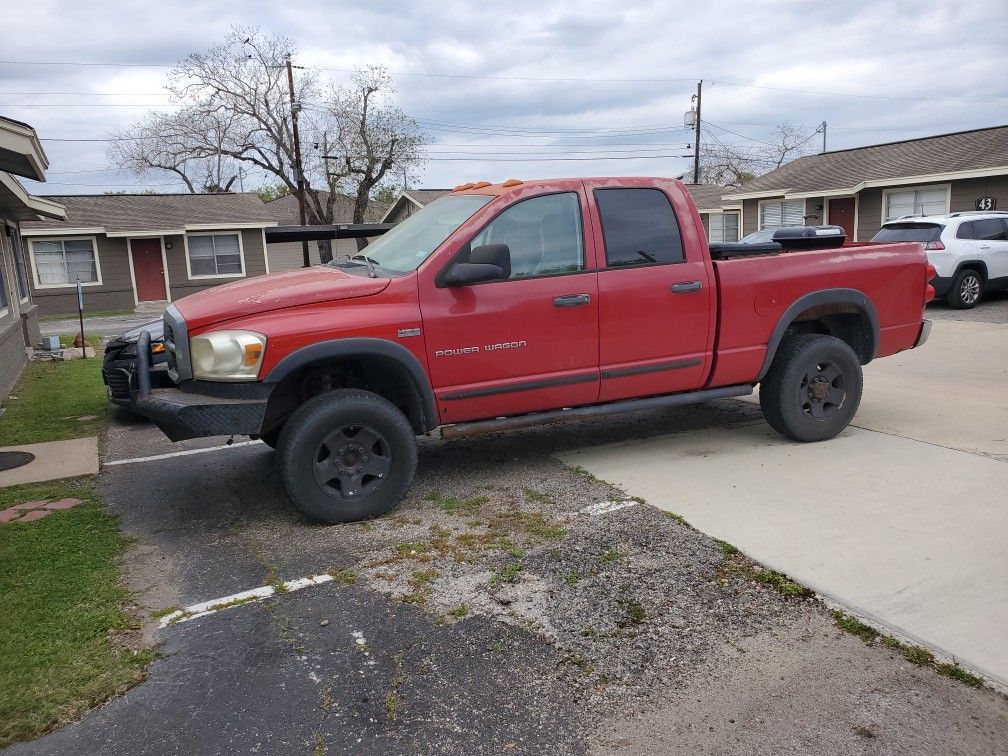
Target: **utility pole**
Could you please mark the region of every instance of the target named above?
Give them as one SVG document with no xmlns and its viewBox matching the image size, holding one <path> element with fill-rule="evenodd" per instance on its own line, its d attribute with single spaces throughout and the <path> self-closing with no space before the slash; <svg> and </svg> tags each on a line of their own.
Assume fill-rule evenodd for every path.
<svg viewBox="0 0 1008 756">
<path fill-rule="evenodd" d="M 295 98 L 291 56 L 289 52 L 286 56 L 286 65 L 291 105 L 292 127 L 295 155 L 295 166 L 297 182 L 297 192 L 299 208 L 300 226 L 306 226 L 305 195 L 305 185 L 298 124 L 298 115 L 301 105 Z M 302 239 L 303 267 L 307 268 L 311 266 L 310 259 L 308 241 Z"/>
<path fill-rule="evenodd" d="M 696 105 L 695 139 L 694 152 L 693 184 L 699 184 L 699 160 L 700 144 L 701 122 L 701 109 L 702 79 L 697 84 Z"/>
<path fill-rule="evenodd" d="M 824 120 L 820 125 L 822 132 L 822 152 L 825 153 L 826 151 L 826 140 L 827 122 Z"/>
</svg>

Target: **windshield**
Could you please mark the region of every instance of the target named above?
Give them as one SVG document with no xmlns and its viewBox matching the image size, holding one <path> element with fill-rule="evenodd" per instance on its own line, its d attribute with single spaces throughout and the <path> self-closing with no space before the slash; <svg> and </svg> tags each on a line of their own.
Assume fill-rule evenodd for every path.
<svg viewBox="0 0 1008 756">
<path fill-rule="evenodd" d="M 494 197 L 486 195 L 456 195 L 442 197 L 412 215 L 372 242 L 349 261 L 333 261 L 330 265 L 341 268 L 354 267 L 367 267 L 368 261 L 384 273 L 402 274 L 414 271 L 446 239 L 464 222 Z"/>
<path fill-rule="evenodd" d="M 872 238 L 872 242 L 920 242 L 939 241 L 943 226 L 932 223 L 902 223 L 894 225 L 885 226 Z"/>
</svg>

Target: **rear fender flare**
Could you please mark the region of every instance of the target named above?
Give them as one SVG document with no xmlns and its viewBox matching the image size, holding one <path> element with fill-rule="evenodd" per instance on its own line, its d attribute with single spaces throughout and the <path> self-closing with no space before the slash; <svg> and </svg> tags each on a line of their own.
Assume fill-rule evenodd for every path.
<svg viewBox="0 0 1008 756">
<path fill-rule="evenodd" d="M 262 380 L 265 384 L 275 385 L 299 370 L 321 361 L 336 359 L 375 357 L 394 361 L 406 371 L 420 399 L 425 424 L 428 431 L 440 425 L 435 396 L 425 371 L 417 357 L 402 345 L 384 339 L 359 337 L 322 341 L 296 350 L 279 361 Z"/>
<path fill-rule="evenodd" d="M 871 332 L 871 343 L 868 350 L 867 359 L 861 359 L 864 364 L 873 359 L 878 349 L 880 329 L 876 309 L 873 303 L 863 292 L 854 289 L 838 288 L 817 291 L 804 295 L 788 307 L 781 316 L 769 340 L 765 359 L 756 381 L 761 381 L 769 370 L 777 350 L 786 331 L 803 312 L 815 307 L 834 304 L 845 304 L 854 306 L 868 321 Z"/>
</svg>

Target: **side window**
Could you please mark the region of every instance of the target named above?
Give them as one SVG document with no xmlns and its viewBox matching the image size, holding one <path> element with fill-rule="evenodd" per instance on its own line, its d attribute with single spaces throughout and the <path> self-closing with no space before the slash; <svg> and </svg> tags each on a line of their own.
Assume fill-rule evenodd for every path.
<svg viewBox="0 0 1008 756">
<path fill-rule="evenodd" d="M 596 189 L 595 194 L 604 236 L 607 266 L 614 267 L 683 262 L 685 258 L 679 227 L 669 199 L 661 190 L 649 188 L 627 188 L 623 189 Z"/>
<path fill-rule="evenodd" d="M 965 222 L 960 224 L 956 232 L 956 239 L 974 239 L 973 222 Z"/>
<path fill-rule="evenodd" d="M 470 249 L 489 244 L 505 244 L 509 247 L 511 263 L 511 279 L 516 279 L 564 273 L 576 272 L 584 268 L 583 237 L 579 196 L 575 193 L 569 192 L 535 197 L 514 204 L 499 215 L 470 242 Z"/>
<path fill-rule="evenodd" d="M 1001 241 L 1006 240 L 1006 232 L 1005 225 L 1001 218 L 991 218 L 971 222 L 974 227 L 974 237 L 978 240 Z"/>
</svg>

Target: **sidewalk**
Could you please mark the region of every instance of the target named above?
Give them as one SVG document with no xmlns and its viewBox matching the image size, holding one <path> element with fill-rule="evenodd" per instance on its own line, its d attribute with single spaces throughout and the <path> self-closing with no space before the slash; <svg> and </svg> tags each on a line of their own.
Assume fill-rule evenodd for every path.
<svg viewBox="0 0 1008 756">
<path fill-rule="evenodd" d="M 0 472 L 0 487 L 62 479 L 84 475 L 96 475 L 99 469 L 98 444 L 98 437 L 91 437 L 5 447 L 3 451 L 24 451 L 33 454 L 36 458 L 28 464 L 17 468 Z"/>
</svg>

